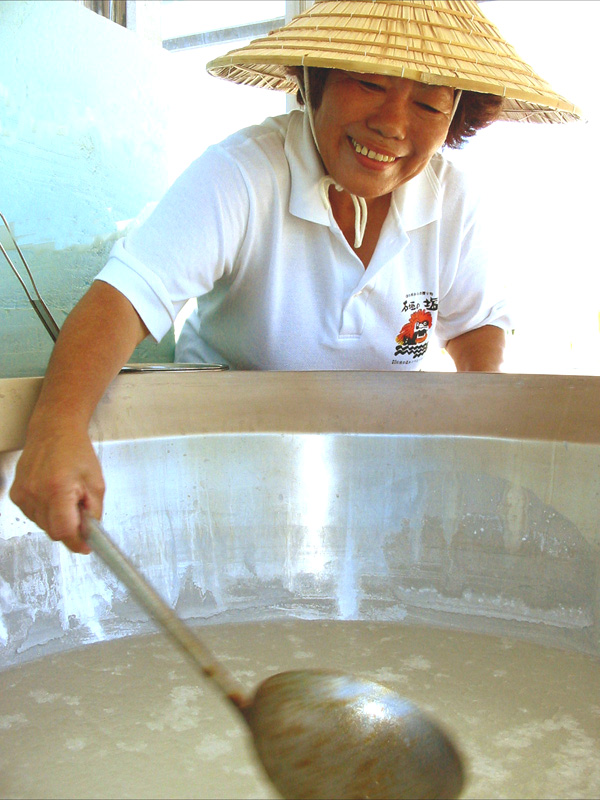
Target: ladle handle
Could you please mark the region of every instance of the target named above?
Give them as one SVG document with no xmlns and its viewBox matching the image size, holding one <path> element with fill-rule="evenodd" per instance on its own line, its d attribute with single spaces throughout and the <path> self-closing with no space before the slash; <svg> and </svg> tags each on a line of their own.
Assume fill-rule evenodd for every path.
<svg viewBox="0 0 600 800">
<path fill-rule="evenodd" d="M 98 521 L 84 513 L 83 524 L 83 535 L 92 549 L 124 584 L 136 599 L 163 628 L 203 673 L 208 677 L 213 678 L 228 698 L 242 712 L 249 703 L 242 688 L 229 673 L 214 658 L 211 653 L 191 630 L 173 611 L 150 585 L 111 539 Z"/>
</svg>

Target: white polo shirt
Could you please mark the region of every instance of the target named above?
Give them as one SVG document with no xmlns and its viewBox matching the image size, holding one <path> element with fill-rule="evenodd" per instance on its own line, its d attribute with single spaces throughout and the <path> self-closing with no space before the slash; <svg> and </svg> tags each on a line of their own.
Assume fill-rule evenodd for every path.
<svg viewBox="0 0 600 800">
<path fill-rule="evenodd" d="M 185 324 L 177 345 L 176 360 L 224 363 L 235 369 L 290 370 L 350 369 L 355 370 L 419 370 L 434 332 L 441 344 L 467 331 L 490 323 L 506 329 L 510 324 L 505 299 L 490 268 L 489 247 L 476 224 L 476 202 L 467 192 L 461 172 L 437 154 L 423 172 L 396 190 L 374 254 L 366 270 L 344 237 L 318 187 L 324 174 L 304 112 L 295 111 L 239 132 L 209 149 L 182 174 L 143 224 L 114 245 L 110 258 L 97 278 L 113 285 L 131 301 L 155 339 L 162 339 L 188 298 L 198 297 L 198 309 Z"/>
</svg>

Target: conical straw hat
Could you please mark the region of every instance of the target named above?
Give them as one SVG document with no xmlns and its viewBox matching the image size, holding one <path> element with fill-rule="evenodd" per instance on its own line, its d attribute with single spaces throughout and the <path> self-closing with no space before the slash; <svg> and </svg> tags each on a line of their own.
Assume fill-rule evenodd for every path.
<svg viewBox="0 0 600 800">
<path fill-rule="evenodd" d="M 540 122 L 566 122 L 581 118 L 581 111 L 557 93 L 522 60 L 511 45 L 506 42 L 496 27 L 482 12 L 477 2 L 470 0 L 322 0 L 281 28 L 207 64 L 208 73 L 242 84 L 296 92 L 298 88 L 294 78 L 286 74 L 285 67 L 292 66 L 322 67 L 403 77 L 425 83 L 439 84 L 470 91 L 500 95 L 505 97 L 500 119 Z"/>
</svg>

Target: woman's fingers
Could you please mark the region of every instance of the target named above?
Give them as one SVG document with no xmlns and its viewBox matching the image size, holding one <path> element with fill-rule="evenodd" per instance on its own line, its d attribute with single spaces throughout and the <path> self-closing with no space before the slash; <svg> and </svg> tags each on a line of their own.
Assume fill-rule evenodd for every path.
<svg viewBox="0 0 600 800">
<path fill-rule="evenodd" d="M 74 552 L 88 554 L 91 550 L 81 535 L 81 517 L 84 501 L 80 498 L 82 494 L 80 490 L 73 492 L 68 489 L 64 497 L 54 497 L 47 509 L 46 524 L 45 530 L 52 539 L 63 543 Z"/>
<path fill-rule="evenodd" d="M 90 549 L 81 534 L 82 509 L 97 518 L 101 518 L 104 492 L 104 482 L 99 463 L 88 436 L 53 436 L 49 439 L 37 438 L 27 444 L 18 463 L 14 482 L 10 492 L 11 499 L 23 512 L 55 541 L 62 542 L 73 551 L 79 553 L 89 553 Z"/>
</svg>

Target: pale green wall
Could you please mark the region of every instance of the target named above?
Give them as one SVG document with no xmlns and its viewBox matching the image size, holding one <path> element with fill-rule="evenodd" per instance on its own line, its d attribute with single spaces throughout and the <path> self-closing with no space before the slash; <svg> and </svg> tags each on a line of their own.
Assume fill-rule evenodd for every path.
<svg viewBox="0 0 600 800">
<path fill-rule="evenodd" d="M 36 277 L 40 291 L 60 325 L 104 263 L 111 246 L 132 219 L 146 212 L 167 189 L 168 53 L 158 46 L 82 7 L 73 0 L 0 0 L 0 211 L 5 215 Z M 53 344 L 28 302 L 15 276 L 0 254 L 0 378 L 43 374 Z M 159 347 L 148 341 L 138 349 L 132 360 L 172 361 L 173 339 L 169 335 Z M 8 250 L 9 238 L 0 231 L 0 240 Z"/>
</svg>

